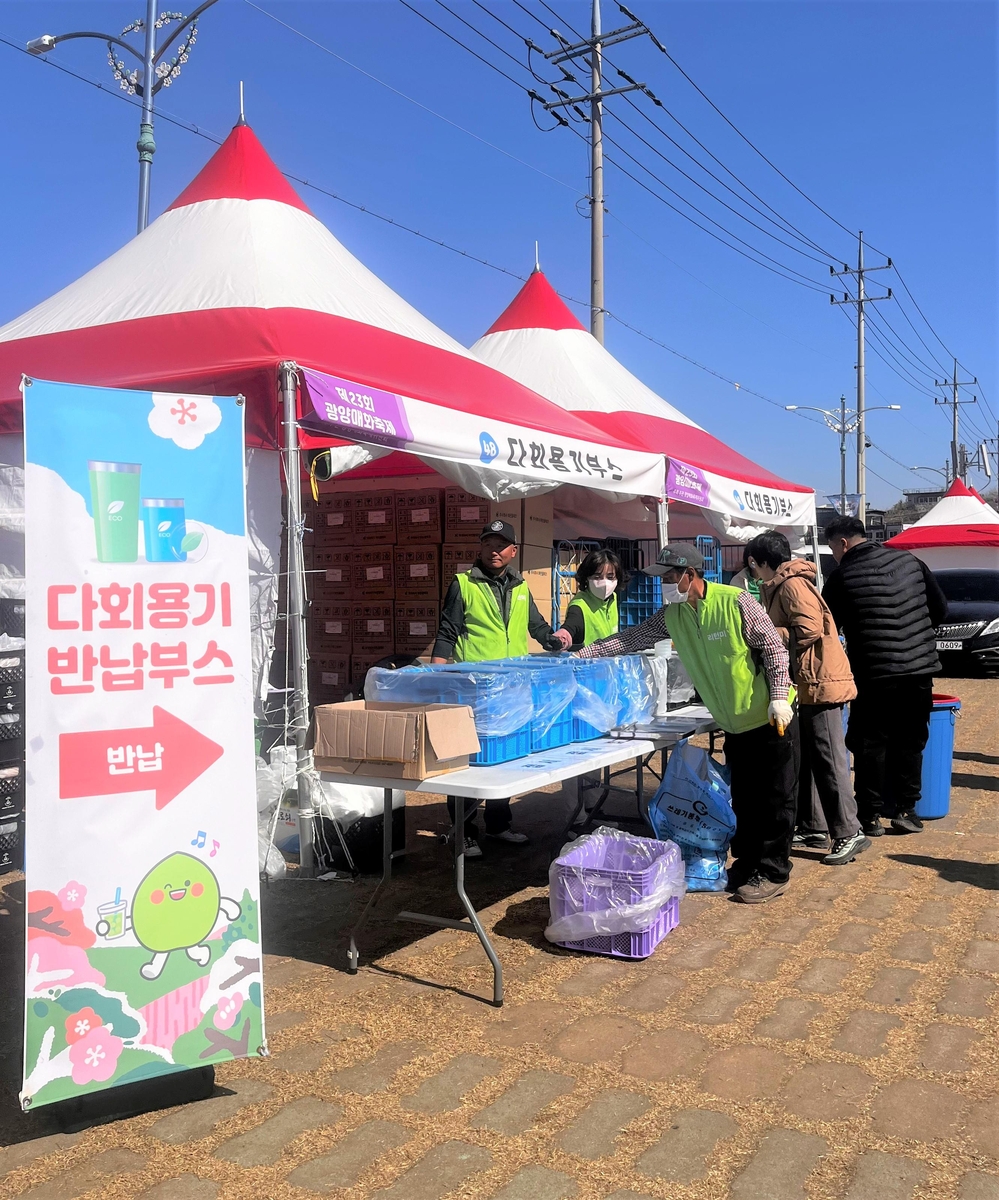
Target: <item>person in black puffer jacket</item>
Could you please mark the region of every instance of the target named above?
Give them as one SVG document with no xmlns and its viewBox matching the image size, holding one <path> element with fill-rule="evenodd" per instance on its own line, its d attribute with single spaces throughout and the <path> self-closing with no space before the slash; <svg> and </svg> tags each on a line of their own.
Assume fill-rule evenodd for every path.
<svg viewBox="0 0 999 1200">
<path fill-rule="evenodd" d="M 932 705 L 932 677 L 942 668 L 936 650 L 935 627 L 945 619 L 947 602 L 930 570 L 912 554 L 867 541 L 864 524 L 854 517 L 837 517 L 825 528 L 826 539 L 838 564 L 822 593 L 844 638 L 858 693 L 851 706 L 846 742 L 854 757 L 854 782 L 859 818 L 868 837 L 882 834 L 881 814 L 885 813 L 897 833 L 916 833 L 923 828 L 914 810 L 921 796 L 922 755 L 928 736 L 928 723 Z"/>
</svg>

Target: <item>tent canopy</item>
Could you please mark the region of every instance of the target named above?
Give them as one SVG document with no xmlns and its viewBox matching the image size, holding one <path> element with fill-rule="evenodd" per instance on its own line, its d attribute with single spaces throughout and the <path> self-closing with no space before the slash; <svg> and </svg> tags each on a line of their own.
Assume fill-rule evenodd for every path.
<svg viewBox="0 0 999 1200">
<path fill-rule="evenodd" d="M 20 430 L 20 375 L 115 387 L 246 395 L 248 445 L 272 449 L 281 444 L 276 366 L 289 360 L 353 385 L 359 393 L 377 392 L 460 414 L 475 426 L 473 459 L 487 472 L 483 440 L 492 435 L 497 450 L 488 472 L 557 485 L 562 473 L 550 468 L 550 450 L 561 439 L 582 454 L 585 485 L 600 487 L 602 476 L 584 472 L 587 454 L 621 466 L 620 493 L 662 495 L 664 473 L 651 454 L 610 432 L 598 430 L 487 365 L 407 303 L 346 250 L 314 216 L 274 164 L 248 125 L 237 125 L 200 173 L 162 215 L 119 251 L 55 295 L 0 329 L 0 433 Z M 314 425 L 305 445 L 336 442 L 338 429 Z M 455 439 L 447 419 L 438 422 L 447 449 Z M 366 442 L 359 428 L 348 435 L 350 442 Z"/>
<path fill-rule="evenodd" d="M 986 547 L 999 548 L 999 514 L 982 500 L 975 491 L 956 479 L 939 502 L 916 523 L 884 543 L 890 547 L 909 550 L 944 547 Z"/>
<path fill-rule="evenodd" d="M 782 479 L 727 446 L 652 391 L 616 360 L 576 319 L 539 269 L 535 271 L 500 317 L 472 349 L 481 359 L 546 397 L 561 408 L 633 446 L 651 449 L 668 458 L 667 490 L 670 498 L 727 515 L 735 521 L 769 525 L 814 525 L 814 490 Z"/>
</svg>

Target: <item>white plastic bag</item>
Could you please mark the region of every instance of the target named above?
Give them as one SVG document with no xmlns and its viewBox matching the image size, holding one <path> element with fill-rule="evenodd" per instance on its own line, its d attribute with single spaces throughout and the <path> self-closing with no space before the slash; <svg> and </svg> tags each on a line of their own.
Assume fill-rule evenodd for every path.
<svg viewBox="0 0 999 1200">
<path fill-rule="evenodd" d="M 273 880 L 287 876 L 287 865 L 280 851 L 269 841 L 269 830 L 265 828 L 258 828 L 258 870 L 269 880 Z"/>
<path fill-rule="evenodd" d="M 640 837 L 603 825 L 592 833 L 579 838 L 551 865 L 549 874 L 551 922 L 544 932 L 547 940 L 556 943 L 576 942 L 592 937 L 645 932 L 668 901 L 686 891 L 684 865 L 677 844 Z"/>
</svg>

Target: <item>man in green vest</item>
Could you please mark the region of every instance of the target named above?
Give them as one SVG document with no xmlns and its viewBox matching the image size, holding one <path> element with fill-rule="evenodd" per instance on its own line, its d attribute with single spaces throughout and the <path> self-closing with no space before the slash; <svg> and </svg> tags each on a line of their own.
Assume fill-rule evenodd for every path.
<svg viewBox="0 0 999 1200">
<path fill-rule="evenodd" d="M 794 711 L 787 648 L 763 608 L 746 590 L 705 581 L 703 558 L 693 545 L 679 543 L 665 547 L 647 574 L 662 576 L 664 607 L 646 621 L 578 651 L 581 658 L 640 652 L 669 636 L 698 693 L 725 734 L 725 757 L 731 771 L 732 802 L 738 825 L 730 847 L 736 860 L 730 871 L 729 889 L 743 903 L 761 903 L 781 895 L 786 888 L 791 870 L 790 852 L 795 821 L 799 753 L 798 726 Z"/>
<path fill-rule="evenodd" d="M 512 524 L 496 519 L 483 527 L 478 554 L 472 568 L 455 576 L 444 599 L 432 659 L 433 663 L 482 661 L 527 655 L 529 634 L 546 650 L 559 651 L 571 646 L 571 635 L 564 628 L 554 632 L 539 612 L 525 580 L 511 565 L 519 549 Z M 485 823 L 487 837 L 513 844 L 524 844 L 528 837 L 511 829 L 512 818 L 509 799 L 486 800 Z M 476 802 L 465 798 L 465 857 L 481 857 L 482 851 L 475 837 Z M 448 809 L 454 821 L 454 800 L 448 797 Z"/>
</svg>

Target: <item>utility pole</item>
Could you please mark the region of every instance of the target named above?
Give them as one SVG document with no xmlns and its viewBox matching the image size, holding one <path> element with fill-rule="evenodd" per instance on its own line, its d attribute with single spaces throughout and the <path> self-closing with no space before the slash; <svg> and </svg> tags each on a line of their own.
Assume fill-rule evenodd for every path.
<svg viewBox="0 0 999 1200">
<path fill-rule="evenodd" d="M 959 405 L 977 403 L 977 396 L 967 400 L 959 400 L 959 387 L 977 385 L 977 377 L 970 381 L 959 381 L 956 356 L 953 361 L 953 376 L 951 380 L 936 381 L 934 386 L 951 389 L 951 398 L 935 399 L 935 404 L 952 406 L 952 430 L 951 453 L 952 474 L 955 480 L 959 478 L 966 483 L 967 477 L 967 465 L 962 459 L 961 449 L 959 441 Z"/>
<path fill-rule="evenodd" d="M 839 431 L 840 439 L 840 492 L 841 498 L 840 515 L 846 516 L 846 435 L 847 435 L 845 394 L 841 394 Z"/>
<path fill-rule="evenodd" d="M 835 277 L 853 275 L 857 276 L 857 295 L 854 299 L 845 292 L 841 301 L 830 295 L 830 303 L 838 305 L 857 305 L 857 400 L 856 404 L 858 517 L 863 522 L 866 517 L 866 448 L 867 444 L 865 418 L 866 411 L 865 400 L 865 305 L 872 302 L 892 299 L 892 291 L 888 287 L 886 296 L 866 296 L 865 277 L 867 272 L 891 268 L 893 261 L 889 258 L 885 264 L 873 267 L 865 267 L 863 235 L 861 230 L 858 235 L 858 264 L 855 270 L 844 264 L 842 272 L 830 267 L 830 274 Z"/>
<path fill-rule="evenodd" d="M 636 17 L 624 10 L 632 19 L 632 24 L 606 33 L 602 32 L 600 0 L 592 0 L 590 38 L 572 45 L 554 29 L 550 31 L 561 43 L 560 49 L 550 52 L 539 51 L 554 65 L 561 66 L 564 79 L 579 86 L 578 81 L 563 64 L 581 59 L 590 69 L 590 92 L 584 96 L 571 96 L 554 85 L 549 85 L 559 98 L 548 102 L 536 92 L 528 93 L 562 124 L 569 124 L 557 110 L 568 108 L 588 120 L 590 128 L 590 207 L 591 229 L 590 332 L 600 343 L 604 344 L 604 180 L 602 130 L 603 102 L 607 97 L 637 90 L 647 91 L 644 83 L 635 82 L 622 72 L 617 72 L 629 81 L 626 86 L 603 89 L 602 60 L 604 47 L 642 36 L 649 36 L 659 45 L 647 26 Z M 580 105 L 589 104 L 589 115 L 587 119 Z"/>
</svg>

